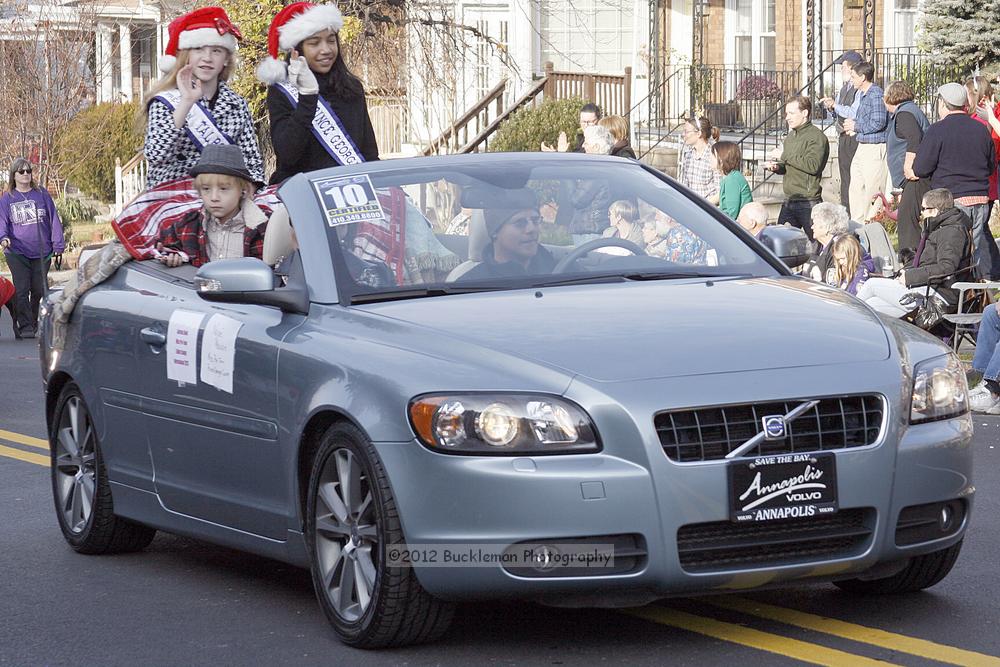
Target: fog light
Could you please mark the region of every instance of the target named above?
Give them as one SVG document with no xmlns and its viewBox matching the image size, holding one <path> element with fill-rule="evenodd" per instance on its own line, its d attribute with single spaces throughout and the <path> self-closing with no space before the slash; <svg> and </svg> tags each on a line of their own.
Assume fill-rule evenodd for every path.
<svg viewBox="0 0 1000 667">
<path fill-rule="evenodd" d="M 941 509 L 939 519 L 939 529 L 943 532 L 948 532 L 951 530 L 954 517 L 954 513 L 950 505 L 946 504 Z"/>
</svg>

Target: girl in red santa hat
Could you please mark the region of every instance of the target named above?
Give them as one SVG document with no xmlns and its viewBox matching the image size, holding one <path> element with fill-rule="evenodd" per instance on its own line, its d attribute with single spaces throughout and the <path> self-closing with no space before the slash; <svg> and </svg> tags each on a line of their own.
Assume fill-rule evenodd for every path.
<svg viewBox="0 0 1000 667">
<path fill-rule="evenodd" d="M 295 174 L 333 166 L 354 164 L 378 159 L 377 141 L 367 109 L 363 85 L 349 70 L 342 56 L 338 33 L 343 25 L 343 16 L 334 4 L 319 5 L 308 2 L 296 2 L 285 7 L 272 21 L 268 35 L 269 56 L 257 68 L 258 78 L 268 86 L 267 103 L 270 119 L 272 141 L 277 160 L 277 168 L 270 183 L 278 183 Z M 287 54 L 286 63 L 279 60 L 281 53 Z"/>
<path fill-rule="evenodd" d="M 146 122 L 145 155 L 148 165 L 147 188 L 152 188 L 172 180 L 188 178 L 190 169 L 198 162 L 203 146 L 211 144 L 235 144 L 240 147 L 250 173 L 257 182 L 264 182 L 264 171 L 256 134 L 246 101 L 229 87 L 226 82 L 234 69 L 238 41 L 243 37 L 221 7 L 204 7 L 179 17 L 170 23 L 168 44 L 158 64 L 165 76 L 156 83 L 146 97 L 140 112 Z"/>
</svg>

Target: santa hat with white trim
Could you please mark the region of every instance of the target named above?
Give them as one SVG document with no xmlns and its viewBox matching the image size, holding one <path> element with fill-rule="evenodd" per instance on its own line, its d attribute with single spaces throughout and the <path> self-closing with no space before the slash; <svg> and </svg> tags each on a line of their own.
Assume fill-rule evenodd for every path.
<svg viewBox="0 0 1000 667">
<path fill-rule="evenodd" d="M 169 39 L 163 56 L 158 59 L 158 67 L 163 74 L 172 71 L 176 63 L 177 52 L 181 49 L 191 49 L 209 46 L 220 46 L 235 54 L 238 48 L 238 40 L 242 40 L 242 35 L 237 27 L 232 23 L 224 10 L 220 7 L 205 7 L 193 11 L 174 19 L 168 26 Z"/>
<path fill-rule="evenodd" d="M 335 4 L 318 5 L 310 2 L 295 2 L 283 8 L 273 19 L 268 32 L 268 56 L 258 65 L 257 72 L 259 80 L 268 85 L 283 82 L 287 79 L 287 65 L 278 59 L 282 52 L 289 52 L 304 40 L 326 29 L 339 32 L 343 25 L 343 16 Z"/>
</svg>

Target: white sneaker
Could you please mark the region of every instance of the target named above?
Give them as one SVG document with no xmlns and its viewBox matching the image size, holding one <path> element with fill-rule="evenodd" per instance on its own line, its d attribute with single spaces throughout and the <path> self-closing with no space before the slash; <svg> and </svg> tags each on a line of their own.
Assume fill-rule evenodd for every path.
<svg viewBox="0 0 1000 667">
<path fill-rule="evenodd" d="M 989 414 L 1000 414 L 1000 397 L 993 394 L 987 390 L 986 392 L 971 395 L 969 403 L 971 411 Z"/>
<path fill-rule="evenodd" d="M 970 398 L 976 395 L 984 393 L 990 393 L 986 385 L 985 381 L 980 381 L 977 385 L 969 390 L 969 394 Z"/>
</svg>

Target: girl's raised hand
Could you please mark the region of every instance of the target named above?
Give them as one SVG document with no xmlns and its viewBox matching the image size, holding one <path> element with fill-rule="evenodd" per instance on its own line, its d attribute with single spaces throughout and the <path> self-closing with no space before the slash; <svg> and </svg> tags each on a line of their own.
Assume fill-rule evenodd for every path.
<svg viewBox="0 0 1000 667">
<path fill-rule="evenodd" d="M 193 67 L 189 64 L 180 69 L 177 74 L 177 81 L 178 89 L 182 97 L 186 101 L 195 102 L 202 98 L 203 94 L 202 82 L 198 78 L 193 75 Z"/>
</svg>

